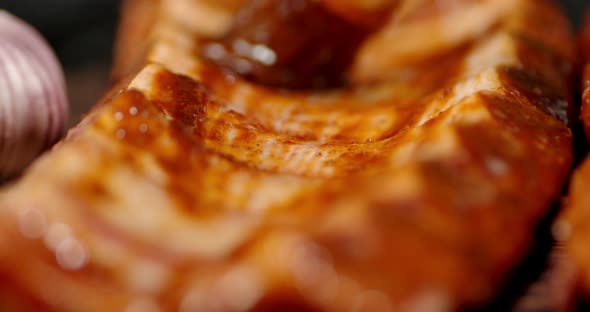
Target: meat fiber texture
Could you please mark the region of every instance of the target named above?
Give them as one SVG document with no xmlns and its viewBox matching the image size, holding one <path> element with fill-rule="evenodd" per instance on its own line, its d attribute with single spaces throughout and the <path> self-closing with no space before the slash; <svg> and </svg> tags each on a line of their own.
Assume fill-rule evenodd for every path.
<svg viewBox="0 0 590 312">
<path fill-rule="evenodd" d="M 233 11 L 207 1 L 133 1 L 125 6 L 115 75 L 125 78 L 62 143 L 32 166 L 25 175 L 0 193 L 0 305 L 8 309 L 68 311 L 449 311 L 484 307 L 494 300 L 531 248 L 535 228 L 559 195 L 572 163 L 572 134 L 568 127 L 571 77 L 575 48 L 568 21 L 554 5 L 538 0 L 437 1 L 438 6 L 422 1 L 428 10 L 410 5 L 368 39 L 360 49 L 350 72 L 358 83 L 346 89 L 323 91 L 286 91 L 258 86 L 206 63 L 196 54 L 203 39 L 226 27 Z"/>
</svg>

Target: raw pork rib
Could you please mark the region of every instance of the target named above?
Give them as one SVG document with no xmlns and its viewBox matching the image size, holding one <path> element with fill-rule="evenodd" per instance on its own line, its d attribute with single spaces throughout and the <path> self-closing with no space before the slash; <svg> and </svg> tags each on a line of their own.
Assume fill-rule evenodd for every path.
<svg viewBox="0 0 590 312">
<path fill-rule="evenodd" d="M 536 224 L 545 215 L 560 192 L 572 160 L 571 133 L 567 125 L 574 50 L 568 22 L 555 6 L 539 0 L 488 0 L 402 1 L 396 15 L 363 42 L 351 66 L 352 86 L 324 91 L 288 91 L 256 85 L 206 62 L 196 52 L 206 39 L 225 32 L 240 1 L 138 0 L 127 2 L 123 19 L 116 72 L 119 77 L 131 73 L 59 146 L 35 163 L 21 179 L 0 194 L 0 305 L 2 310 L 109 311 L 453 311 L 489 305 L 528 252 Z"/>
</svg>

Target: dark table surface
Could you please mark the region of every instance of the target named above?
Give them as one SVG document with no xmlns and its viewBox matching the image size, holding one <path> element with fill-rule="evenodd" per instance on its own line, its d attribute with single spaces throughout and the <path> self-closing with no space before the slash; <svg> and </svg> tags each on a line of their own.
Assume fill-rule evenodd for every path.
<svg viewBox="0 0 590 312">
<path fill-rule="evenodd" d="M 0 9 L 4 9 L 24 19 L 40 30 L 54 48 L 65 69 L 72 111 L 70 125 L 75 124 L 81 117 L 96 101 L 107 88 L 109 71 L 120 0 L 51 0 L 47 1 L 35 0 L 0 0 Z M 585 8 L 590 6 L 590 0 L 557 0 L 567 11 L 575 25 L 579 25 Z"/>
</svg>

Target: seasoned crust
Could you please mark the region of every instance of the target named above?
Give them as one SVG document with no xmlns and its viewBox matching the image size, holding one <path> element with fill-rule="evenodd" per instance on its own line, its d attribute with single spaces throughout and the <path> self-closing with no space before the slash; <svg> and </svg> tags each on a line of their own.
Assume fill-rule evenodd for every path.
<svg viewBox="0 0 590 312">
<path fill-rule="evenodd" d="M 97 109 L 75 136 L 38 162 L 24 178 L 0 196 L 0 270 L 28 295 L 59 311 L 190 309 L 270 311 L 295 306 L 324 311 L 425 311 L 447 311 L 482 307 L 492 300 L 527 253 L 534 238 L 532 231 L 559 193 L 572 161 L 571 132 L 566 127 L 570 73 L 559 65 L 571 64 L 569 31 L 560 12 L 536 0 L 506 1 L 492 28 L 469 34 L 468 42 L 441 56 L 435 45 L 419 59 L 389 65 L 387 83 L 325 93 L 287 93 L 258 86 L 205 64 L 194 52 L 199 43 L 194 23 L 175 16 L 177 0 L 161 4 L 150 35 L 129 30 L 123 42 L 148 41 L 147 63 L 123 91 Z M 445 9 L 435 13 L 435 25 L 445 25 Z M 547 34 L 538 28 L 540 22 L 556 31 Z M 133 59 L 138 52 L 123 53 L 125 61 Z M 501 0 L 480 1 L 493 7 Z M 223 24 L 224 13 L 212 18 Z M 409 29 L 421 31 L 419 21 Z"/>
</svg>

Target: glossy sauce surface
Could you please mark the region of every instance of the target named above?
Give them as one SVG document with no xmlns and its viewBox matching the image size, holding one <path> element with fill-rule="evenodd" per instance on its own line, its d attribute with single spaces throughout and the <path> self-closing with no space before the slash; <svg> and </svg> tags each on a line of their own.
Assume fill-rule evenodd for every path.
<svg viewBox="0 0 590 312">
<path fill-rule="evenodd" d="M 567 73 L 558 68 L 570 60 L 555 51 L 560 49 L 544 39 L 526 41 L 512 33 L 520 30 L 493 21 L 483 33 L 468 33 L 450 46 L 441 43 L 418 58 L 392 66 L 399 71 L 386 72 L 375 85 L 328 90 L 282 90 L 253 83 L 210 64 L 202 66 L 199 43 L 184 23 L 173 29 L 175 38 L 163 38 L 177 54 L 166 55 L 141 70 L 130 83 L 94 112 L 69 140 L 37 164 L 23 180 L 0 196 L 0 278 L 15 284 L 15 296 L 29 296 L 57 311 L 101 310 L 242 311 L 308 310 L 313 311 L 448 311 L 478 309 L 493 301 L 534 242 L 533 229 L 558 195 L 571 165 L 571 133 L 564 123 Z M 425 17 L 420 9 L 410 15 L 410 33 L 431 34 L 429 20 L 452 13 L 462 14 L 462 5 L 487 4 L 479 13 L 483 15 L 498 3 L 516 4 L 509 0 L 424 0 L 433 7 Z M 518 0 L 513 19 L 528 25 L 521 13 L 536 17 L 544 7 L 537 0 Z M 441 33 L 456 31 L 462 19 L 453 20 Z M 346 14 L 335 13 L 356 27 L 359 22 Z M 550 22 L 559 20 L 559 13 L 549 9 Z M 53 248 L 53 241 L 66 244 L 66 250 Z M 531 41 L 547 48 L 548 53 L 532 47 Z M 176 20 L 161 10 L 162 21 Z M 551 28 L 562 29 L 556 21 Z M 504 15 L 491 16 L 503 21 Z"/>
<path fill-rule="evenodd" d="M 211 42 L 203 47 L 203 55 L 213 62 L 229 69 L 257 83 L 280 88 L 325 88 L 338 87 L 347 84 L 345 72 L 362 40 L 384 21 L 396 1 L 388 1 L 377 8 L 375 12 L 366 16 L 353 6 L 341 6 L 330 1 L 302 0 L 257 0 L 248 2 L 237 15 L 232 29 L 220 42 Z"/>
</svg>

